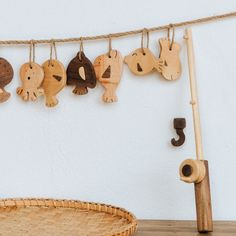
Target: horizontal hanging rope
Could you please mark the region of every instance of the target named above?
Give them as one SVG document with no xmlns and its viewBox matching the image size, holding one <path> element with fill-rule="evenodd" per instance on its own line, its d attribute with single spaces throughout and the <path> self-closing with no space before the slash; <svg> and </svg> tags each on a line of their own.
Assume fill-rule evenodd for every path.
<svg viewBox="0 0 236 236">
<path fill-rule="evenodd" d="M 182 27 L 182 26 L 198 24 L 213 21 L 219 20 L 231 17 L 236 17 L 236 12 L 232 12 L 224 14 L 206 17 L 182 22 L 159 26 L 145 29 L 150 32 L 157 31 L 159 31 L 167 29 L 171 26 L 174 27 Z M 75 38 L 54 39 L 53 40 L 53 42 L 60 43 L 69 43 L 78 42 L 82 39 L 83 41 L 88 40 L 94 40 L 109 39 L 110 37 L 115 38 L 124 37 L 126 36 L 139 34 L 143 32 L 143 29 L 137 29 L 139 30 L 135 30 L 123 32 L 108 34 L 99 35 L 95 36 L 90 36 Z M 12 45 L 27 44 L 31 44 L 32 42 L 35 44 L 42 44 L 51 43 L 52 39 L 42 39 L 38 40 L 0 40 L 0 44 L 3 45 Z"/>
</svg>

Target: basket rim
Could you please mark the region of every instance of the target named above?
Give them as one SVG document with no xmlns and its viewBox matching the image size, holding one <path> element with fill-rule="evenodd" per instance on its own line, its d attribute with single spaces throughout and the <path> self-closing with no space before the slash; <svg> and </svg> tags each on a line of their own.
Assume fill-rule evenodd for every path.
<svg viewBox="0 0 236 236">
<path fill-rule="evenodd" d="M 121 231 L 111 234 L 105 236 L 126 236 L 131 235 L 135 233 L 137 228 L 137 220 L 135 216 L 130 212 L 123 208 L 118 207 L 108 204 L 82 201 L 78 200 L 59 199 L 47 198 L 5 198 L 0 200 L 0 208 L 16 207 L 23 208 L 33 207 L 56 208 L 62 208 L 81 209 L 91 211 L 103 212 L 109 214 L 119 216 L 126 219 L 130 223 L 125 227 L 127 228 Z"/>
</svg>

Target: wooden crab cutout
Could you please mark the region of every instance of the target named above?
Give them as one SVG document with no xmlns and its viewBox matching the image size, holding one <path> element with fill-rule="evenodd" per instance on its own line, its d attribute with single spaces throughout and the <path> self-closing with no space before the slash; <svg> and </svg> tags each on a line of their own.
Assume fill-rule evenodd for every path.
<svg viewBox="0 0 236 236">
<path fill-rule="evenodd" d="M 83 53 L 82 51 L 78 53 L 76 57 L 72 59 L 68 66 L 67 71 L 67 85 L 74 85 L 75 87 L 73 91 L 73 93 L 79 95 L 83 95 L 88 93 L 88 88 L 95 88 L 96 84 L 96 76 L 95 71 L 93 65 L 89 59 L 85 56 L 84 51 Z"/>
<path fill-rule="evenodd" d="M 63 65 L 60 61 L 56 60 L 48 60 L 43 64 L 44 74 L 44 78 L 42 86 L 43 90 L 44 88 L 44 93 L 46 100 L 46 106 L 51 107 L 55 107 L 58 103 L 58 99 L 57 101 L 56 95 L 65 87 L 66 83 L 66 73 L 65 69 Z"/>
<path fill-rule="evenodd" d="M 20 78 L 22 82 L 22 86 L 17 88 L 17 94 L 21 96 L 24 101 L 35 101 L 39 96 L 43 94 L 43 90 L 44 89 L 40 88 L 44 78 L 44 72 L 42 67 L 38 64 L 34 62 L 30 62 L 32 63 L 26 63 L 21 66 L 20 71 Z"/>
<path fill-rule="evenodd" d="M 178 43 L 174 42 L 173 42 L 171 46 L 171 41 L 168 39 L 164 38 L 159 40 L 160 50 L 160 57 L 159 57 L 163 62 L 163 66 L 161 72 L 162 76 L 167 80 L 176 80 L 180 77 L 182 69 L 181 68 L 181 64 L 179 55 L 181 47 L 180 46 Z"/>
<path fill-rule="evenodd" d="M 122 56 L 120 52 L 116 50 L 111 50 L 108 54 L 104 54 L 99 56 L 95 59 L 94 66 L 95 71 L 97 80 L 102 84 L 105 89 L 105 91 L 103 95 L 103 101 L 109 103 L 118 101 L 116 93 L 116 90 L 121 79 L 122 72 L 123 68 L 123 60 Z"/>
<path fill-rule="evenodd" d="M 4 58 L 0 58 L 0 103 L 2 103 L 8 100 L 10 96 L 10 93 L 5 90 L 5 86 L 9 84 L 12 80 L 14 75 L 13 69 L 10 63 L 5 59 Z"/>
<path fill-rule="evenodd" d="M 162 65 L 163 65 L 162 60 L 156 58 L 152 52 L 147 48 L 140 48 L 138 49 L 137 49 L 125 57 L 124 61 L 128 66 L 131 71 L 136 75 L 142 76 L 152 72 L 152 71 L 156 70 L 159 72 L 161 71 Z"/>
</svg>

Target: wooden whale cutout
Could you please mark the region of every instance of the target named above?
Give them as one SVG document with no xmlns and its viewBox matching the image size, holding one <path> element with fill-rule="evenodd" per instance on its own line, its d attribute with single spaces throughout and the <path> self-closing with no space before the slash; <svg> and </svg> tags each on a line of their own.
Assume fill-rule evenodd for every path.
<svg viewBox="0 0 236 236">
<path fill-rule="evenodd" d="M 44 75 L 44 79 L 42 85 L 43 90 L 44 88 L 44 93 L 46 100 L 46 106 L 51 107 L 55 107 L 58 103 L 58 99 L 57 101 L 56 95 L 65 87 L 66 83 L 66 71 L 63 65 L 60 61 L 56 60 L 51 60 L 51 64 L 49 59 L 43 65 Z"/>
<path fill-rule="evenodd" d="M 76 57 L 72 59 L 68 66 L 67 71 L 67 85 L 74 85 L 75 87 L 73 91 L 73 93 L 79 95 L 83 95 L 88 93 L 88 88 L 94 88 L 96 85 L 96 76 L 95 71 L 91 62 L 85 55 L 84 52 L 79 52 Z"/>
<path fill-rule="evenodd" d="M 123 60 L 122 56 L 120 52 L 116 50 L 111 50 L 109 54 L 104 54 L 99 56 L 95 59 L 94 66 L 95 71 L 97 80 L 102 84 L 105 89 L 105 91 L 103 95 L 103 101 L 108 103 L 115 102 L 119 99 L 117 99 L 116 90 L 117 88 L 121 79 L 122 72 L 123 68 Z"/>
<path fill-rule="evenodd" d="M 148 74 L 156 70 L 159 72 L 161 71 L 162 63 L 162 61 L 157 59 L 151 51 L 150 49 L 146 48 L 140 48 L 138 49 L 137 49 L 125 57 L 124 61 L 132 72 L 133 73 L 140 76 Z"/>
<path fill-rule="evenodd" d="M 10 96 L 10 93 L 5 90 L 5 86 L 9 84 L 12 80 L 14 75 L 13 69 L 10 63 L 5 59 L 4 58 L 0 58 L 0 103 L 2 103 L 8 100 Z"/>
<path fill-rule="evenodd" d="M 22 82 L 22 86 L 17 88 L 17 94 L 21 96 L 24 101 L 35 101 L 39 96 L 43 94 L 43 90 L 44 89 L 40 88 L 44 78 L 44 73 L 43 68 L 38 64 L 33 62 L 31 63 L 26 63 L 21 66 L 20 71 L 20 78 Z"/>
<path fill-rule="evenodd" d="M 160 50 L 160 58 L 163 62 L 163 64 L 161 72 L 162 76 L 167 80 L 176 80 L 180 77 L 181 73 L 181 64 L 179 54 L 181 49 L 179 44 L 175 42 L 172 45 L 172 49 L 171 46 L 171 41 L 168 39 L 167 39 L 164 38 L 159 40 Z"/>
</svg>

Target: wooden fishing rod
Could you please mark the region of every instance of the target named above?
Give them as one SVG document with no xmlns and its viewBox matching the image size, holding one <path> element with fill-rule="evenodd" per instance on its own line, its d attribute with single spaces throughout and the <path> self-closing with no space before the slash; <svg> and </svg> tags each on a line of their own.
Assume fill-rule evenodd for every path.
<svg viewBox="0 0 236 236">
<path fill-rule="evenodd" d="M 194 183 L 195 189 L 195 195 L 197 218 L 197 225 L 199 233 L 204 233 L 213 231 L 212 212 L 211 200 L 210 185 L 209 176 L 208 161 L 204 160 L 203 153 L 203 149 L 201 133 L 200 120 L 198 100 L 197 91 L 197 87 L 195 75 L 195 66 L 193 45 L 192 34 L 191 29 L 186 29 L 185 38 L 187 45 L 188 60 L 189 72 L 189 76 L 191 96 L 191 101 L 193 117 L 194 128 L 196 149 L 196 160 L 188 159 L 183 162 L 180 167 L 179 171 L 181 180 L 190 183 Z"/>
</svg>

